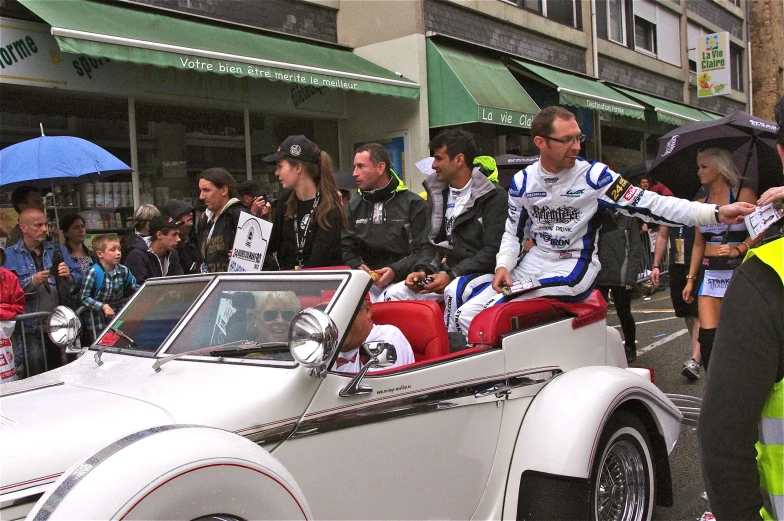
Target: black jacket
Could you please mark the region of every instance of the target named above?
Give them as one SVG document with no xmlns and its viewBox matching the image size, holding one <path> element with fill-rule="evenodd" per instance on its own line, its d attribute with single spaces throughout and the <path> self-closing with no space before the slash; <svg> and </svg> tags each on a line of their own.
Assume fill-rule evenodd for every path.
<svg viewBox="0 0 784 521">
<path fill-rule="evenodd" d="M 164 276 L 162 272 L 162 263 L 159 259 L 149 248 L 144 250 L 135 246 L 129 253 L 125 263 L 136 279 L 137 283 L 141 285 L 149 278 L 160 277 Z M 168 269 L 165 276 L 182 275 L 183 272 L 177 251 L 173 250 L 168 256 Z"/>
<path fill-rule="evenodd" d="M 192 229 L 190 235 L 187 239 L 184 235 L 180 234 L 181 240 L 177 247 L 177 251 L 184 274 L 200 273 L 201 257 L 198 240 L 197 236 L 194 229 Z"/>
<path fill-rule="evenodd" d="M 342 235 L 342 251 L 345 264 L 357 270 L 363 263 L 371 269 L 390 267 L 396 272 L 395 281 L 402 281 L 409 272 L 411 261 L 419 256 L 423 244 L 426 240 L 426 203 L 421 197 L 409 191 L 394 175 L 386 187 L 372 191 L 364 192 L 350 201 L 347 211 L 347 228 Z M 374 220 L 375 209 L 378 204 L 381 214 Z"/>
<path fill-rule="evenodd" d="M 316 267 L 339 266 L 344 265 L 341 249 L 342 213 L 341 208 L 335 208 L 328 215 L 329 229 L 322 229 L 315 221 L 309 226 L 303 249 L 304 262 L 302 267 L 307 268 Z M 267 257 L 276 252 L 279 269 L 284 270 L 294 269 L 297 265 L 297 249 L 296 238 L 294 230 L 295 220 L 284 218 L 285 202 L 289 198 L 290 191 L 284 191 L 279 198 L 281 202 L 276 212 Z M 298 202 L 298 215 L 306 213 L 312 208 L 312 201 Z"/>
<path fill-rule="evenodd" d="M 199 250 L 202 262 L 206 264 L 210 273 L 227 271 L 229 260 L 229 251 L 232 250 L 236 231 L 240 215 L 244 209 L 237 198 L 232 198 L 217 217 L 214 226 L 208 219 L 206 213 L 201 216 L 199 224 Z"/>
<path fill-rule="evenodd" d="M 599 259 L 601 268 L 596 281 L 598 285 L 607 286 L 623 286 L 627 284 L 635 285 L 642 265 L 642 244 L 636 218 L 608 210 L 605 214 L 600 231 L 599 244 Z"/>
<path fill-rule="evenodd" d="M 475 273 L 493 273 L 496 263 L 496 257 L 504 231 L 507 214 L 507 195 L 504 189 L 488 180 L 476 167 L 472 173 L 471 196 L 462 213 L 456 218 L 452 228 L 451 245 L 447 242 L 444 218 L 450 188 L 447 183 L 439 181 L 435 175 L 428 177 L 423 184 L 428 194 L 428 218 L 426 234 L 428 240 L 423 244 L 422 252 L 416 262 L 417 268 L 426 268 L 425 272 L 451 271 L 455 277 Z M 446 265 L 441 265 L 441 258 L 446 257 Z"/>
</svg>

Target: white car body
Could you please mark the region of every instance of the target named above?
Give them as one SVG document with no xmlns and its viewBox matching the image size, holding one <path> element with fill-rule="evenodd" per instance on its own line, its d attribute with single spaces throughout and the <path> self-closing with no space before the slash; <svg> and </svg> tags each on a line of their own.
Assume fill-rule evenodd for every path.
<svg viewBox="0 0 784 521">
<path fill-rule="evenodd" d="M 667 500 L 670 470 L 666 462 L 680 432 L 681 411 L 639 370 L 627 369 L 619 334 L 596 316 L 575 329 L 575 319 L 566 315 L 500 335 L 497 344 L 476 347 L 432 362 L 367 374 L 361 384 L 369 385 L 373 392 L 345 397 L 339 395 L 353 376 L 330 371 L 322 379 L 297 362 L 185 355 L 153 370 L 152 364 L 172 353 L 173 340 L 195 325 L 189 321 L 221 283 L 241 284 L 247 290 L 272 282 L 294 287 L 302 280 L 333 285 L 337 290 L 325 310 L 343 336 L 369 286 L 369 278 L 363 271 L 313 271 L 286 274 L 224 274 L 219 276 L 193 276 L 148 282 L 140 293 L 171 291 L 178 282 L 208 280 L 204 291 L 158 351 L 143 356 L 109 348 L 101 355 L 102 366 L 94 361 L 95 345 L 74 363 L 26 380 L 0 386 L 0 519 L 24 518 L 43 494 L 49 493 L 74 473 L 81 463 L 114 441 L 161 425 L 202 425 L 233 433 L 239 452 L 258 451 L 259 462 L 286 483 L 288 495 L 305 518 L 352 519 L 515 519 L 526 514 L 520 506 L 523 476 L 542 476 L 576 482 L 584 493 L 600 450 L 600 439 L 619 409 L 639 418 L 651 440 L 659 499 Z M 186 460 L 217 457 L 222 450 L 233 451 L 231 441 L 188 444 L 197 435 L 183 428 L 139 443 L 113 471 L 127 477 L 129 491 L 122 490 L 125 479 L 82 480 L 69 501 L 71 511 L 86 515 L 89 503 L 120 502 L 101 512 L 120 512 L 130 496 L 139 493 L 129 476 L 165 475 L 151 466 L 174 468 Z M 215 474 L 200 479 L 243 502 L 248 497 L 229 484 L 211 483 L 229 478 Z M 280 502 L 275 492 L 259 492 L 256 502 Z M 44 495 L 35 511 L 50 500 L 50 519 L 58 518 L 53 498 Z M 185 485 L 175 496 L 183 505 L 191 501 Z M 245 506 L 247 518 L 256 518 L 255 503 Z M 173 455 L 181 437 L 183 454 Z M 112 489 L 96 491 L 110 481 Z"/>
</svg>

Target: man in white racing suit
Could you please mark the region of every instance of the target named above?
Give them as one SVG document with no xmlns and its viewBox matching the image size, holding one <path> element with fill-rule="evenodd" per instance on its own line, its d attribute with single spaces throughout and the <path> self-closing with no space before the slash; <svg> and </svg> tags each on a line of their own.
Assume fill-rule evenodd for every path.
<svg viewBox="0 0 784 521">
<path fill-rule="evenodd" d="M 508 214 L 492 284 L 473 296 L 457 310 L 453 321 L 447 320 L 448 327 L 454 327 L 466 334 L 474 316 L 487 307 L 508 301 L 550 296 L 569 301 L 583 301 L 594 288 L 596 277 L 600 269 L 597 251 L 598 229 L 603 209 L 617 209 L 624 213 L 670 226 L 743 222 L 742 216 L 753 211 L 753 205 L 742 203 L 720 206 L 667 197 L 633 186 L 603 164 L 578 157 L 584 137 L 572 113 L 561 107 L 552 106 L 544 109 L 534 118 L 531 129 L 534 142 L 540 151 L 540 160 L 515 175 L 509 189 Z M 536 245 L 519 261 L 521 231 L 529 221 Z"/>
</svg>

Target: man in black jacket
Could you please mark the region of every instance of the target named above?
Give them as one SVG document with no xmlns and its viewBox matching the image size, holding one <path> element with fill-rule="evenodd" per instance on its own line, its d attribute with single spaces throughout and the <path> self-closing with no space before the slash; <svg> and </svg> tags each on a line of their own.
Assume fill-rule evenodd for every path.
<svg viewBox="0 0 784 521">
<path fill-rule="evenodd" d="M 141 286 L 148 278 L 178 275 L 182 276 L 183 272 L 176 249 L 180 241 L 179 228 L 173 218 L 166 216 L 156 216 L 150 222 L 151 243 L 148 249 L 135 248 L 130 251 L 125 263 Z"/>
<path fill-rule="evenodd" d="M 466 294 L 470 294 L 476 284 L 492 281 L 492 272 L 506 221 L 507 199 L 505 190 L 487 179 L 478 167 L 472 170 L 476 147 L 472 135 L 461 129 L 448 129 L 438 134 L 430 143 L 434 159 L 432 168 L 436 171 L 423 184 L 428 194 L 426 231 L 420 254 L 404 281 L 389 287 L 382 295 L 381 300 L 425 299 L 446 302 L 445 318 L 449 320 Z"/>
<path fill-rule="evenodd" d="M 391 159 L 386 149 L 381 144 L 371 143 L 358 148 L 354 157 L 354 178 L 361 194 L 350 201 L 347 210 L 348 229 L 344 230 L 342 236 L 342 250 L 345 263 L 353 269 L 360 269 L 369 272 L 375 283 L 370 291 L 371 300 L 375 301 L 389 284 L 402 281 L 411 269 L 425 240 L 426 204 L 422 198 L 410 192 L 403 182 L 390 169 Z"/>
<path fill-rule="evenodd" d="M 176 248 L 184 274 L 191 274 L 198 273 L 201 265 L 201 260 L 197 236 L 194 227 L 193 207 L 185 202 L 180 200 L 172 199 L 163 208 L 163 215 L 172 218 L 177 225 L 180 238 L 180 242 Z"/>
<path fill-rule="evenodd" d="M 201 173 L 199 180 L 200 199 L 206 204 L 206 210 L 201 219 L 199 229 L 199 244 L 202 261 L 200 272 L 223 272 L 227 271 L 229 260 L 229 253 L 232 249 L 240 214 L 244 208 L 237 197 L 236 182 L 233 176 L 225 170 L 220 168 L 210 168 Z"/>
</svg>

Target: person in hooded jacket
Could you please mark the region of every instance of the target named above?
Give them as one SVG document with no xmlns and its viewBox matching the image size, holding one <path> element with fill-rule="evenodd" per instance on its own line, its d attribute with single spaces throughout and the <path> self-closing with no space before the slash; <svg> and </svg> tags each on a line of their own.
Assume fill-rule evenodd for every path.
<svg viewBox="0 0 784 521">
<path fill-rule="evenodd" d="M 354 176 L 360 195 L 349 202 L 347 210 L 347 228 L 342 235 L 342 250 L 345 263 L 353 269 L 361 269 L 370 273 L 375 283 L 370 290 L 371 301 L 375 301 L 389 284 L 402 281 L 409 272 L 425 241 L 426 215 L 426 203 L 421 197 L 409 191 L 405 184 L 390 170 L 391 159 L 386 149 L 381 144 L 371 143 L 358 148 L 354 157 Z"/>
<path fill-rule="evenodd" d="M 145 250 L 138 248 L 132 249 L 124 263 L 131 272 L 139 285 L 143 284 L 149 278 L 179 275 L 183 274 L 176 248 L 180 241 L 179 226 L 171 217 L 163 216 L 156 216 L 151 219 L 150 224 L 151 242 L 149 247 Z"/>
<path fill-rule="evenodd" d="M 199 231 L 199 247 L 202 261 L 200 269 L 201 273 L 225 272 L 228 268 L 230 253 L 233 248 L 234 239 L 240 216 L 244 208 L 239 200 L 234 177 L 228 172 L 221 168 L 210 168 L 201 173 L 199 180 L 200 199 L 205 203 L 206 209 L 200 220 Z"/>
</svg>

